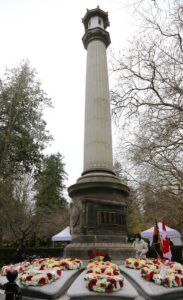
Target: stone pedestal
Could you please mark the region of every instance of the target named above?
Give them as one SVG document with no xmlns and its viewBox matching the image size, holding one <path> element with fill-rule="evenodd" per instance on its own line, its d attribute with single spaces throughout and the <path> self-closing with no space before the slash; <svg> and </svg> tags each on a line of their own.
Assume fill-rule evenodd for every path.
<svg viewBox="0 0 183 300">
<path fill-rule="evenodd" d="M 127 186 L 120 183 L 119 179 L 115 175 L 103 172 L 93 172 L 93 174 L 86 174 L 80 177 L 75 185 L 72 185 L 69 189 L 69 194 L 73 201 L 71 208 L 71 226 L 72 242 L 65 249 L 64 255 L 76 257 L 87 260 L 89 252 L 97 250 L 107 253 L 114 259 L 124 259 L 135 254 L 134 249 L 126 243 L 127 237 L 126 238 L 127 230 L 127 222 L 126 218 L 127 214 L 126 198 L 129 194 L 129 190 Z"/>
<path fill-rule="evenodd" d="M 73 242 L 65 248 L 65 253 L 64 251 L 65 256 L 70 257 L 76 257 L 80 259 L 87 260 L 88 258 L 89 253 L 93 251 L 100 251 L 105 254 L 108 253 L 112 260 L 121 260 L 121 264 L 126 258 L 133 257 L 135 256 L 133 247 L 130 245 L 126 243 L 108 243 L 110 242 L 102 243 L 79 243 Z"/>
</svg>

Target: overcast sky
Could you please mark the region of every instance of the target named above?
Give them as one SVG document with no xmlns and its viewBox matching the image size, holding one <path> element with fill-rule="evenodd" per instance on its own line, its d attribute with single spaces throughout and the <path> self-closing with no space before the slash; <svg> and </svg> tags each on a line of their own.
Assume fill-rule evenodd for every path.
<svg viewBox="0 0 183 300">
<path fill-rule="evenodd" d="M 42 87 L 52 100 L 54 108 L 50 109 L 45 112 L 45 118 L 47 126 L 54 138 L 52 144 L 47 148 L 46 153 L 55 153 L 59 151 L 64 157 L 68 179 L 67 185 L 73 184 L 81 174 L 83 169 L 83 147 L 84 125 L 84 106 L 85 84 L 86 60 L 86 51 L 83 46 L 81 39 L 84 33 L 84 29 L 81 19 L 85 14 L 87 9 L 96 8 L 98 4 L 102 10 L 108 11 L 111 26 L 107 29 L 110 33 L 112 43 L 109 48 L 117 51 L 125 46 L 130 36 L 133 20 L 128 13 L 128 9 L 123 8 L 126 0 L 16 0 L 0 0 L 0 20 L 1 36 L 0 59 L 0 73 L 7 67 L 12 67 L 18 64 L 24 59 L 30 60 L 31 67 L 37 70 L 39 79 L 42 83 Z"/>
</svg>

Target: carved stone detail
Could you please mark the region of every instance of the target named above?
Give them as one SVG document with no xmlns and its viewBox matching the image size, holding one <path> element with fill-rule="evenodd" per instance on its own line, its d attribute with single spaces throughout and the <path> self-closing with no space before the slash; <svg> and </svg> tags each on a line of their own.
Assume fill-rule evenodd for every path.
<svg viewBox="0 0 183 300">
<path fill-rule="evenodd" d="M 85 49 L 87 49 L 89 43 L 94 40 L 101 40 L 106 45 L 106 49 L 110 44 L 111 42 L 109 32 L 99 27 L 98 27 L 96 28 L 95 28 L 87 30 L 82 39 Z"/>
</svg>

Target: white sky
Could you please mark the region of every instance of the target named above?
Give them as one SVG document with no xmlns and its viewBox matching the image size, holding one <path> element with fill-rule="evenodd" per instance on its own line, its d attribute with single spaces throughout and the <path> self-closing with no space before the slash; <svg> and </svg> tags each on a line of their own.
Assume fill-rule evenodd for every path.
<svg viewBox="0 0 183 300">
<path fill-rule="evenodd" d="M 54 108 L 50 109 L 45 112 L 45 119 L 47 122 L 47 126 L 54 138 L 51 146 L 47 148 L 46 153 L 55 153 L 59 151 L 64 157 L 68 179 L 67 185 L 73 184 L 81 174 L 83 169 L 83 151 L 84 117 L 85 79 L 86 63 L 86 51 L 83 46 L 81 39 L 84 33 L 84 28 L 81 19 L 85 14 L 87 8 L 91 9 L 96 8 L 98 4 L 102 10 L 109 12 L 109 19 L 111 26 L 107 29 L 110 33 L 112 43 L 109 48 L 116 50 L 124 47 L 129 37 L 133 21 L 123 6 L 127 0 L 0 0 L 0 26 L 1 30 L 0 63 L 0 72 L 2 72 L 6 66 L 10 68 L 18 64 L 21 60 L 26 59 L 30 60 L 31 67 L 36 68 L 39 78 L 42 83 L 42 87 L 52 100 Z"/>
</svg>

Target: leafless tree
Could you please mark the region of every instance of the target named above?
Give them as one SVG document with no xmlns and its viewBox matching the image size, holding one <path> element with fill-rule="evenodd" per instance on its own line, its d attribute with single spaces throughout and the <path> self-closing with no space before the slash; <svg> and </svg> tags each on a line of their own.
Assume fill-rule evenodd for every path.
<svg viewBox="0 0 183 300">
<path fill-rule="evenodd" d="M 128 164 L 132 170 L 131 175 L 136 182 L 139 182 L 140 186 L 144 183 L 149 182 L 153 192 L 158 194 L 160 189 L 166 190 L 171 200 L 174 204 L 174 209 L 178 226 L 183 227 L 183 114 L 183 17 L 182 19 L 183 7 L 182 1 L 156 1 L 156 5 L 152 4 L 150 8 L 138 6 L 137 12 L 143 22 L 138 34 L 131 43 L 129 48 L 120 55 L 113 57 L 113 68 L 114 74 L 117 84 L 113 88 L 111 94 L 113 106 L 113 113 L 118 119 L 119 123 L 125 124 L 128 131 L 130 131 L 130 137 L 124 134 L 121 140 L 120 148 L 125 149 L 125 154 L 129 159 Z M 119 152 L 124 155 L 123 150 Z"/>
<path fill-rule="evenodd" d="M 51 236 L 55 234 L 69 224 L 69 209 L 67 206 L 63 208 L 55 210 L 46 209 L 37 209 L 34 204 L 34 195 L 32 177 L 31 175 L 25 175 L 25 177 L 19 177 L 19 180 L 13 181 L 9 178 L 5 181 L 0 184 L 0 199 L 1 207 L 0 211 L 1 223 L 1 239 L 10 243 L 19 245 L 21 247 L 27 245 L 32 241 L 33 243 L 37 238 L 40 240 L 51 240 Z"/>
</svg>

